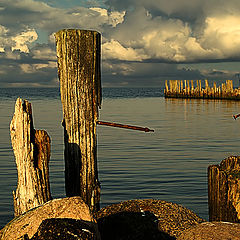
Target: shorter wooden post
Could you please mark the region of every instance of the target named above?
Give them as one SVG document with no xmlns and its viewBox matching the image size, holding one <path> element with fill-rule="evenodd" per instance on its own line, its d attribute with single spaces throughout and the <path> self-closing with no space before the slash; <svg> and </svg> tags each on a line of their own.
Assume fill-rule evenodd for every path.
<svg viewBox="0 0 240 240">
<path fill-rule="evenodd" d="M 209 86 L 208 81 L 209 80 L 205 79 L 205 89 L 208 90 Z"/>
<path fill-rule="evenodd" d="M 222 221 L 235 222 L 240 223 L 240 157 L 231 156 L 225 159 L 218 165 L 212 165 L 208 167 L 208 194 L 209 216 L 209 221 Z"/>
<path fill-rule="evenodd" d="M 194 91 L 194 84 L 192 79 L 191 82 L 191 91 Z"/>
<path fill-rule="evenodd" d="M 28 101 L 18 98 L 16 102 L 14 115 L 10 125 L 10 131 L 13 149 L 16 161 L 18 176 L 18 182 L 16 191 L 13 194 L 15 216 L 19 216 L 30 209 L 51 200 L 48 165 L 50 157 L 50 138 L 45 130 L 35 130 L 33 127 L 32 112 L 31 105 Z"/>
<path fill-rule="evenodd" d="M 171 94 L 173 90 L 172 84 L 172 80 L 169 80 L 169 84 L 170 92 Z"/>
<path fill-rule="evenodd" d="M 165 80 L 165 93 L 168 93 L 169 89 L 168 86 L 168 82 L 169 81 Z"/>
<path fill-rule="evenodd" d="M 214 93 L 214 97 L 216 95 L 217 87 L 216 88 L 216 83 L 215 81 L 213 85 Z"/>
<path fill-rule="evenodd" d="M 187 89 L 189 89 L 187 91 L 189 96 L 190 90 L 190 83 L 188 79 L 187 81 L 187 87 L 188 85 Z"/>
</svg>

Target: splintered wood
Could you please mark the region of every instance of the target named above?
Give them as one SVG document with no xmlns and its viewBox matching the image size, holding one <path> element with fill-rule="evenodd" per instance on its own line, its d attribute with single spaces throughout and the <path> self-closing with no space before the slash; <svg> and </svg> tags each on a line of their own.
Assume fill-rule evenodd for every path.
<svg viewBox="0 0 240 240">
<path fill-rule="evenodd" d="M 65 149 L 65 187 L 67 196 L 80 196 L 88 205 L 92 211 L 99 209 L 100 193 L 100 184 L 98 180 L 97 161 L 97 147 L 96 122 L 98 119 L 98 109 L 101 103 L 101 89 L 100 66 L 100 40 L 101 36 L 98 32 L 85 30 L 62 30 L 56 33 L 56 45 L 58 61 L 58 72 L 60 83 L 61 98 L 63 110 L 63 121 Z"/>
<path fill-rule="evenodd" d="M 32 112 L 31 105 L 28 101 L 18 98 L 15 105 L 15 112 L 10 125 L 11 140 L 16 162 L 18 175 L 18 182 L 16 191 L 13 194 L 15 216 L 18 216 L 32 208 L 39 206 L 39 205 L 51 200 L 49 177 L 49 170 L 48 165 L 50 157 L 50 138 L 45 130 L 34 130 L 33 125 Z"/>
</svg>

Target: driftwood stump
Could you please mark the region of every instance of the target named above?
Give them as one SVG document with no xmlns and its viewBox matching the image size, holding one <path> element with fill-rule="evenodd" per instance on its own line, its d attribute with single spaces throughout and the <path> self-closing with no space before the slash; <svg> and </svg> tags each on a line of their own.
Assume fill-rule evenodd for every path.
<svg viewBox="0 0 240 240">
<path fill-rule="evenodd" d="M 18 182 L 16 192 L 13 191 L 14 207 L 15 216 L 18 216 L 32 208 L 44 203 L 51 199 L 49 179 L 49 174 L 48 165 L 50 157 L 50 138 L 45 130 L 36 130 L 33 128 L 33 124 L 31 104 L 25 100 L 23 101 L 18 97 L 15 107 L 15 112 L 10 125 L 11 140 L 16 162 L 18 174 Z"/>
<path fill-rule="evenodd" d="M 225 159 L 218 165 L 213 165 L 208 167 L 208 194 L 209 216 L 209 221 L 221 221 L 236 222 L 240 222 L 240 157 L 236 157 L 232 156 Z"/>
<path fill-rule="evenodd" d="M 100 66 L 100 34 L 94 31 L 80 30 L 62 30 L 56 33 L 56 45 L 58 61 L 58 72 L 60 83 L 61 98 L 63 109 L 63 121 L 65 149 L 65 182 L 66 194 L 68 197 L 75 196 L 80 196 L 85 201 L 92 211 L 99 209 L 100 193 L 100 184 L 98 180 L 97 161 L 97 147 L 96 122 L 98 119 L 98 109 L 101 103 L 101 89 Z"/>
</svg>

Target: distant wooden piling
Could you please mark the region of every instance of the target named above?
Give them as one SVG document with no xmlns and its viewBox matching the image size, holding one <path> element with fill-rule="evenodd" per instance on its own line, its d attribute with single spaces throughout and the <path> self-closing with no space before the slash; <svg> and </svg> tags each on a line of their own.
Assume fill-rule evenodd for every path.
<svg viewBox="0 0 240 240">
<path fill-rule="evenodd" d="M 213 83 L 213 87 L 209 87 L 208 80 L 205 80 L 205 88 L 202 87 L 202 85 L 201 80 L 197 80 L 196 83 L 196 87 L 194 86 L 194 82 L 195 81 L 191 80 L 191 89 L 190 87 L 189 80 L 185 81 L 185 88 L 183 88 L 182 80 L 169 80 L 169 85 L 168 87 L 168 82 L 166 79 L 165 84 L 164 96 L 167 98 L 193 98 L 214 99 L 221 99 L 240 100 L 240 88 L 234 89 L 232 80 L 226 80 L 226 83 L 224 83 L 217 87 L 216 82 Z M 180 86 L 182 87 L 177 87 Z"/>
<path fill-rule="evenodd" d="M 208 167 L 208 194 L 209 216 L 209 221 L 223 221 L 240 223 L 240 157 L 233 157 L 233 156 L 223 160 L 219 165 L 213 165 Z"/>
<path fill-rule="evenodd" d="M 99 210 L 100 194 L 100 184 L 98 180 L 97 159 L 97 146 L 96 123 L 98 119 L 98 110 L 101 104 L 101 89 L 100 66 L 100 47 L 101 37 L 99 33 L 95 31 L 81 30 L 62 30 L 56 33 L 56 45 L 58 61 L 58 72 L 60 83 L 61 98 L 63 109 L 63 121 L 65 149 L 65 187 L 67 196 L 81 196 L 83 200 L 87 203 L 92 211 Z"/>
<path fill-rule="evenodd" d="M 38 206 L 52 199 L 51 198 L 49 179 L 49 170 L 48 165 L 50 157 L 50 138 L 45 130 L 35 130 L 33 126 L 32 112 L 31 105 L 28 101 L 18 98 L 16 102 L 14 115 L 10 125 L 10 129 L 11 139 L 17 166 L 18 176 L 18 182 L 16 191 L 13 194 L 15 216 L 19 216 L 30 209 Z"/>
</svg>

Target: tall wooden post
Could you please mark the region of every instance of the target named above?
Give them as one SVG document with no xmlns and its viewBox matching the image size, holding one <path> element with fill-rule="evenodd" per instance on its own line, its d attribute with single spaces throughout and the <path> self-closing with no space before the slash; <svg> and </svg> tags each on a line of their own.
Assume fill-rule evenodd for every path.
<svg viewBox="0 0 240 240">
<path fill-rule="evenodd" d="M 225 159 L 218 165 L 213 165 L 208 167 L 208 194 L 209 216 L 209 221 L 217 221 L 240 222 L 240 157 L 230 157 Z"/>
<path fill-rule="evenodd" d="M 45 130 L 35 130 L 33 127 L 32 112 L 31 105 L 28 101 L 18 98 L 16 102 L 14 115 L 10 125 L 10 129 L 11 139 L 17 166 L 18 176 L 18 182 L 16 191 L 13 194 L 15 216 L 18 216 L 32 208 L 51 200 L 48 165 L 50 157 L 50 138 Z"/>
<path fill-rule="evenodd" d="M 99 209 L 100 195 L 100 184 L 98 180 L 97 159 L 97 147 L 96 122 L 98 119 L 98 109 L 101 104 L 101 89 L 100 66 L 100 45 L 101 37 L 99 33 L 95 31 L 81 30 L 62 30 L 56 33 L 56 45 L 58 61 L 58 72 L 60 83 L 61 98 L 63 109 L 63 121 L 65 149 L 65 187 L 67 196 L 80 196 L 88 205 L 92 211 Z"/>
</svg>

